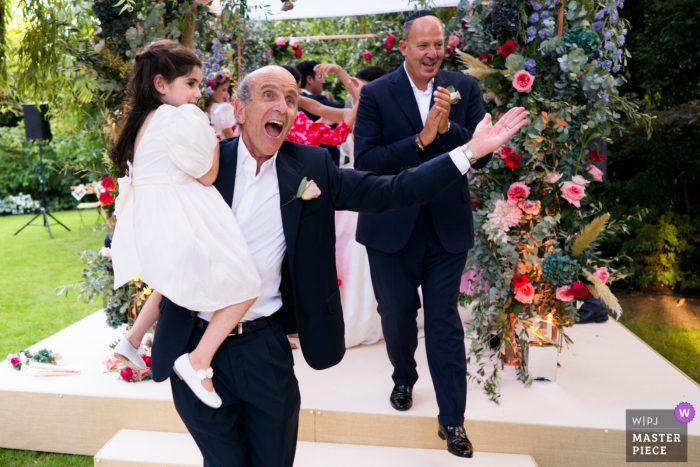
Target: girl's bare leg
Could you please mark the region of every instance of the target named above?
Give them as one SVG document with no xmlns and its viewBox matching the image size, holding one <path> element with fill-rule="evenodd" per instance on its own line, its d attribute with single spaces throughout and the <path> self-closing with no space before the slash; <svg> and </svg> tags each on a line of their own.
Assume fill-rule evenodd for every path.
<svg viewBox="0 0 700 467">
<path fill-rule="evenodd" d="M 154 290 L 148 298 L 132 327 L 127 333 L 125 337 L 128 342 L 135 348 L 138 349 L 144 336 L 156 322 L 159 316 L 159 305 L 162 295 L 158 292 Z"/>
<path fill-rule="evenodd" d="M 205 332 L 196 349 L 189 354 L 189 359 L 191 364 L 195 371 L 210 368 L 212 359 L 215 353 L 227 337 L 236 326 L 257 298 L 255 298 L 245 302 L 229 306 L 215 312 L 210 323 Z M 210 392 L 214 390 L 212 379 L 206 378 L 200 382 L 206 390 Z"/>
</svg>

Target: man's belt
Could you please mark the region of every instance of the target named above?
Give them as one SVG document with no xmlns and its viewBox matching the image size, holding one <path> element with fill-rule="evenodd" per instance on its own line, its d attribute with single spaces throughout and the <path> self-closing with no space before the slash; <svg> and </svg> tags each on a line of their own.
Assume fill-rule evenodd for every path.
<svg viewBox="0 0 700 467">
<path fill-rule="evenodd" d="M 255 320 L 238 324 L 232 331 L 228 336 L 234 336 L 246 333 L 254 332 L 262 329 L 266 327 L 273 321 L 274 317 L 262 317 Z M 202 328 L 206 329 L 210 322 L 200 318 L 197 318 L 196 322 L 196 326 Z"/>
</svg>

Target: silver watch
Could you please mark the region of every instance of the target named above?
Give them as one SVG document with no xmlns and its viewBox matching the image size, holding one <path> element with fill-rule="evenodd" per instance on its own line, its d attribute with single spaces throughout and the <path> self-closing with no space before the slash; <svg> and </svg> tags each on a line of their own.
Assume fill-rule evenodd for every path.
<svg viewBox="0 0 700 467">
<path fill-rule="evenodd" d="M 471 168 L 473 167 L 477 160 L 474 156 L 472 152 L 468 147 L 466 144 L 460 147 L 467 158 Z"/>
</svg>

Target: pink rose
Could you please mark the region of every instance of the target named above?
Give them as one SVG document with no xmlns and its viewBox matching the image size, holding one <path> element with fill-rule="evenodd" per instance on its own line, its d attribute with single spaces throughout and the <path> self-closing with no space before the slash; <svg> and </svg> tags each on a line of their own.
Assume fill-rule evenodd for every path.
<svg viewBox="0 0 700 467">
<path fill-rule="evenodd" d="M 507 146 L 505 146 L 500 149 L 496 155 L 496 157 L 501 158 L 499 159 L 505 160 L 509 154 L 513 153 L 515 148 Z"/>
<path fill-rule="evenodd" d="M 128 368 L 125 368 L 121 370 L 120 374 L 123 380 L 127 381 L 131 381 L 134 377 L 134 373 L 132 369 Z"/>
<path fill-rule="evenodd" d="M 312 179 L 308 183 L 301 196 L 301 199 L 305 201 L 311 200 L 321 195 L 321 191 Z"/>
<path fill-rule="evenodd" d="M 459 46 L 460 42 L 460 41 L 459 37 L 452 35 L 451 35 L 448 40 L 448 47 L 455 48 Z"/>
<path fill-rule="evenodd" d="M 584 187 L 589 183 L 584 177 L 580 175 L 575 175 L 577 176 L 572 177 L 571 181 L 576 184 L 582 187 Z"/>
<path fill-rule="evenodd" d="M 297 50 L 295 49 L 299 48 L 299 44 L 297 39 L 292 39 L 289 41 L 289 45 L 291 48 Z"/>
<path fill-rule="evenodd" d="M 385 50 L 387 51 L 391 51 L 393 48 L 393 43 L 387 42 L 385 45 Z"/>
<path fill-rule="evenodd" d="M 588 166 L 587 171 L 589 174 L 593 175 L 595 183 L 596 182 L 602 182 L 603 180 L 603 172 L 594 165 L 593 166 L 592 164 Z"/>
<path fill-rule="evenodd" d="M 276 45 L 280 47 L 284 46 L 286 42 L 286 39 L 282 36 L 280 36 L 275 39 L 275 41 Z"/>
<path fill-rule="evenodd" d="M 575 298 L 570 286 L 563 286 L 556 289 L 556 293 L 555 294 L 557 299 L 558 299 L 565 302 L 569 302 L 573 300 Z"/>
<path fill-rule="evenodd" d="M 585 191 L 583 187 L 573 182 L 564 182 L 561 188 L 562 197 L 568 201 L 573 205 L 580 208 L 580 200 L 586 196 Z"/>
<path fill-rule="evenodd" d="M 520 206 L 520 207 L 525 213 L 533 215 L 538 215 L 541 209 L 541 204 L 540 200 L 534 201 L 525 200 Z"/>
<path fill-rule="evenodd" d="M 512 205 L 517 205 L 521 203 L 526 200 L 530 193 L 530 188 L 522 182 L 517 182 L 510 185 L 507 194 L 508 198 L 508 202 Z"/>
<path fill-rule="evenodd" d="M 366 52 L 364 52 L 363 55 L 364 60 L 368 61 L 371 60 L 372 56 L 372 54 L 368 51 Z"/>
<path fill-rule="evenodd" d="M 294 52 L 295 59 L 296 58 L 301 58 L 303 54 L 303 50 L 302 52 L 301 48 L 297 48 Z"/>
<path fill-rule="evenodd" d="M 543 180 L 544 182 L 549 183 L 555 183 L 559 181 L 559 180 L 562 176 L 563 175 L 557 172 L 553 172 L 555 173 L 550 173 L 545 176 Z"/>
<path fill-rule="evenodd" d="M 607 267 L 602 267 L 594 266 L 595 271 L 592 275 L 596 277 L 604 284 L 606 283 L 610 276 Z"/>
<path fill-rule="evenodd" d="M 145 355 L 143 355 L 142 358 L 147 367 L 150 368 L 151 366 L 151 356 Z"/>
<path fill-rule="evenodd" d="M 387 43 L 393 44 L 396 40 L 396 36 L 392 35 L 394 34 L 389 34 L 387 37 Z"/>
<path fill-rule="evenodd" d="M 12 359 L 11 357 L 10 364 L 13 366 L 20 364 L 21 362 L 19 357 L 13 357 Z"/>
<path fill-rule="evenodd" d="M 592 295 L 586 285 L 581 282 L 574 282 L 571 286 L 571 291 L 575 298 L 584 298 L 591 297 Z"/>
<path fill-rule="evenodd" d="M 268 51 L 268 56 L 273 56 L 274 52 L 272 48 L 269 48 Z"/>
<path fill-rule="evenodd" d="M 535 289 L 533 285 L 529 282 L 524 285 L 520 287 L 515 290 L 515 299 L 522 303 L 527 304 L 532 303 L 535 297 Z"/>
<path fill-rule="evenodd" d="M 513 81 L 513 87 L 519 92 L 529 93 L 531 90 L 534 82 L 534 78 L 531 74 L 524 70 L 521 70 L 515 73 Z"/>
<path fill-rule="evenodd" d="M 105 358 L 102 362 L 102 364 L 107 368 L 105 369 L 110 370 L 117 367 L 117 366 L 120 362 L 120 360 L 116 357 L 114 355 L 110 355 Z"/>
</svg>

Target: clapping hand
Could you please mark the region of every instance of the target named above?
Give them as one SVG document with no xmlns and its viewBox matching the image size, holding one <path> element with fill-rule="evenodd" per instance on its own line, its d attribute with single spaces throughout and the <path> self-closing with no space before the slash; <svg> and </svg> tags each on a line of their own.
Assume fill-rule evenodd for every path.
<svg viewBox="0 0 700 467">
<path fill-rule="evenodd" d="M 435 106 L 440 106 L 445 110 L 444 115 L 440 122 L 438 129 L 438 133 L 442 135 L 448 131 L 449 116 L 451 109 L 451 103 L 450 92 L 446 89 L 442 87 L 437 87 L 437 89 L 434 93 L 434 102 Z"/>
<path fill-rule="evenodd" d="M 430 110 L 426 118 L 426 121 L 423 129 L 419 135 L 421 144 L 426 146 L 432 143 L 436 138 L 441 124 L 443 120 L 449 118 L 449 115 L 443 107 L 436 102 Z"/>
<path fill-rule="evenodd" d="M 487 113 L 480 123 L 477 125 L 472 138 L 467 145 L 476 160 L 492 152 L 501 146 L 513 136 L 524 126 L 528 123 L 527 117 L 529 113 L 522 107 L 511 108 L 505 115 L 503 115 L 495 125 L 491 125 L 491 115 Z"/>
</svg>

